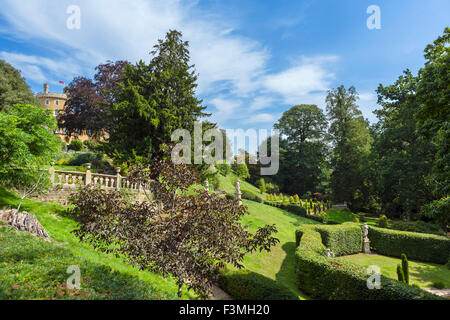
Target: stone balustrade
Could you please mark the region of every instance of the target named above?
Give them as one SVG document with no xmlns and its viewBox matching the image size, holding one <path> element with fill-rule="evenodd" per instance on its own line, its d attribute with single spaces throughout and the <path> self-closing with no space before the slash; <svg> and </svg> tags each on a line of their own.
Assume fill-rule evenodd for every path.
<svg viewBox="0 0 450 320">
<path fill-rule="evenodd" d="M 118 190 L 122 188 L 124 189 L 133 190 L 140 192 L 146 190 L 150 190 L 150 184 L 140 185 L 136 183 L 131 183 L 127 177 L 121 177 L 119 168 L 116 169 L 116 175 L 110 175 L 94 173 L 91 172 L 89 166 L 86 172 L 55 170 L 52 166 L 49 170 L 50 178 L 53 187 L 58 187 L 65 189 L 75 189 L 81 186 L 85 186 L 89 185 L 98 186 L 103 189 L 114 189 Z"/>
</svg>

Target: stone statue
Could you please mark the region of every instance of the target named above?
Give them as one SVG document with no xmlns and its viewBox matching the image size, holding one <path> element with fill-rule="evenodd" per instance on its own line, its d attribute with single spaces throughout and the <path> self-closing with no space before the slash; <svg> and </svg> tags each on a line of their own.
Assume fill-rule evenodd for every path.
<svg viewBox="0 0 450 320">
<path fill-rule="evenodd" d="M 235 198 L 238 203 L 238 205 L 242 205 L 242 201 L 241 196 L 242 194 L 240 190 L 240 181 L 238 178 L 236 181 L 235 196 Z"/>
<path fill-rule="evenodd" d="M 334 258 L 335 256 L 333 252 L 332 252 L 330 248 L 327 248 L 326 251 L 326 257 L 330 258 Z"/>
<path fill-rule="evenodd" d="M 361 225 L 363 236 L 363 253 L 368 254 L 370 254 L 371 253 L 370 248 L 370 241 L 368 237 L 368 233 L 369 229 L 367 223 L 363 223 L 365 224 L 362 226 Z"/>
</svg>

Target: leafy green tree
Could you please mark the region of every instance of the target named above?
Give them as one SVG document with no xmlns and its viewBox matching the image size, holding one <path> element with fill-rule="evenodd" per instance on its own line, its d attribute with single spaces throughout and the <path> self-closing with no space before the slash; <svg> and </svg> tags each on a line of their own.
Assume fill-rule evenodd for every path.
<svg viewBox="0 0 450 320">
<path fill-rule="evenodd" d="M 284 112 L 282 116 L 274 127 L 280 130 L 280 167 L 278 173 L 274 178 L 284 192 L 292 194 L 298 193 L 303 194 L 309 191 L 313 191 L 321 182 L 323 168 L 326 166 L 327 147 L 325 143 L 327 122 L 326 118 L 321 109 L 314 105 L 297 105 Z"/>
<path fill-rule="evenodd" d="M 378 102 L 383 108 L 375 111 L 379 120 L 377 124 L 373 147 L 371 153 L 371 158 L 367 163 L 370 173 L 366 180 L 375 182 L 375 191 L 379 198 L 382 211 L 389 216 L 403 215 L 407 217 L 417 217 L 422 206 L 432 200 L 431 196 L 432 190 L 431 185 L 427 180 L 432 168 L 434 155 L 436 148 L 430 141 L 419 137 L 417 133 L 417 127 L 414 116 L 420 108 L 417 99 L 416 89 L 417 85 L 417 78 L 412 75 L 410 71 L 406 70 L 393 85 L 385 86 L 380 85 L 377 90 L 378 96 Z"/>
<path fill-rule="evenodd" d="M 111 116 L 115 121 L 109 133 L 107 148 L 109 154 L 127 161 L 132 161 L 138 156 L 148 158 L 160 152 L 160 145 L 171 141 L 171 134 L 176 129 L 183 128 L 193 132 L 194 122 L 209 115 L 204 112 L 205 107 L 201 105 L 202 101 L 196 98 L 197 76 L 190 62 L 188 47 L 188 42 L 182 40 L 182 33 L 171 29 L 166 35 L 165 40 L 159 40 L 151 53 L 153 57 L 149 64 L 140 61 L 134 66 L 126 65 L 118 90 L 113 91 L 114 103 L 111 108 Z"/>
<path fill-rule="evenodd" d="M 358 202 L 358 194 L 363 193 L 364 179 L 360 168 L 363 166 L 364 157 L 370 152 L 371 138 L 367 125 L 368 126 L 356 104 L 358 98 L 358 94 L 353 86 L 347 89 L 343 86 L 330 90 L 326 99 L 328 116 L 331 121 L 329 131 L 333 145 L 333 150 L 331 156 L 331 165 L 333 169 L 331 177 L 330 185 L 333 191 L 333 196 L 336 201 L 346 201 L 352 209 L 361 204 Z"/>
<path fill-rule="evenodd" d="M 450 203 L 448 199 L 450 184 L 450 107 L 449 102 L 450 98 L 450 28 L 446 27 L 443 35 L 439 37 L 431 44 L 426 47 L 425 52 L 425 57 L 426 61 L 425 65 L 419 72 L 419 79 L 417 87 L 417 94 L 420 107 L 416 115 L 418 122 L 418 129 L 420 136 L 427 140 L 431 140 L 436 146 L 437 150 L 433 165 L 433 171 L 430 175 L 430 180 L 433 186 L 433 192 L 434 202 L 424 207 L 422 210 L 427 216 L 432 217 L 439 223 L 443 224 L 446 227 L 450 218 Z"/>
<path fill-rule="evenodd" d="M 39 106 L 39 101 L 37 100 L 27 84 L 26 85 L 25 79 L 21 76 L 20 71 L 16 69 L 8 63 L 3 60 L 0 60 L 0 111 L 5 111 L 10 108 L 15 104 L 31 104 Z"/>
<path fill-rule="evenodd" d="M 60 153 L 60 139 L 52 133 L 57 129 L 56 122 L 49 111 L 32 105 L 16 104 L 6 108 L 0 112 L 0 184 L 9 187 L 24 188 L 32 186 L 36 184 L 41 174 L 43 166 L 48 165 L 56 154 Z"/>
<path fill-rule="evenodd" d="M 235 172 L 238 177 L 243 180 L 245 180 L 249 178 L 250 176 L 247 166 L 245 163 L 239 163 L 241 164 L 237 164 L 236 167 Z"/>
<path fill-rule="evenodd" d="M 450 186 L 450 107 L 449 103 L 450 87 L 450 26 L 444 30 L 444 34 L 436 39 L 433 44 L 428 45 L 425 50 L 425 57 L 426 61 L 425 65 L 419 72 L 419 80 L 417 86 L 417 94 L 420 107 L 416 115 L 417 116 L 420 135 L 431 139 L 439 147 L 435 157 L 434 172 L 434 181 L 436 188 L 435 193 L 438 198 L 448 195 Z"/>
</svg>

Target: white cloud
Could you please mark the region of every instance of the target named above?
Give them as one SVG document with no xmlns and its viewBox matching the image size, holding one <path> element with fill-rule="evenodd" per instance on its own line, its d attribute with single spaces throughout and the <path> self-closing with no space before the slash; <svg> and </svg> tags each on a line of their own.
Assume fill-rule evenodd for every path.
<svg viewBox="0 0 450 320">
<path fill-rule="evenodd" d="M 92 75 L 95 66 L 108 60 L 126 59 L 132 62 L 150 59 L 149 53 L 156 42 L 170 29 L 182 30 L 185 40 L 189 41 L 192 60 L 199 75 L 198 93 L 205 98 L 205 104 L 213 108 L 213 120 L 221 125 L 230 124 L 234 126 L 247 123 L 267 123 L 276 120 L 279 112 L 273 106 L 303 103 L 314 103 L 319 105 L 324 103 L 324 91 L 328 89 L 335 75 L 329 68 L 338 58 L 330 55 L 299 58 L 291 63 L 291 68 L 271 74 L 267 71 L 270 58 L 270 49 L 257 41 L 238 35 L 239 25 L 230 22 L 222 16 L 200 10 L 196 1 L 169 0 L 165 1 L 150 0 L 118 1 L 102 0 L 80 0 L 75 3 L 81 8 L 81 30 L 70 30 L 66 27 L 67 7 L 73 4 L 73 0 L 63 0 L 49 4 L 47 0 L 28 0 L 26 5 L 16 0 L 3 0 L 0 14 L 10 24 L 0 31 L 8 36 L 44 46 L 48 45 L 50 51 L 41 56 L 34 54 L 19 54 L 3 49 L 0 56 L 22 70 L 25 77 L 37 83 L 47 82 L 54 83 L 60 80 L 68 81 L 78 75 Z M 264 109 L 265 113 L 254 113 Z"/>
<path fill-rule="evenodd" d="M 373 93 L 369 92 L 363 92 L 359 94 L 359 101 L 357 102 L 360 109 L 364 117 L 368 119 L 372 123 L 377 122 L 378 120 L 376 116 L 373 112 L 375 110 L 380 108 L 380 107 L 377 103 L 377 95 Z"/>
<path fill-rule="evenodd" d="M 40 83 L 48 82 L 49 83 L 58 83 L 59 80 L 63 80 L 71 78 L 75 74 L 80 74 L 80 67 L 70 59 L 56 60 L 38 56 L 0 51 L 0 58 L 3 59 L 21 71 L 22 75 L 25 79 Z M 56 79 L 49 77 L 49 73 L 55 76 L 60 76 L 60 78 Z"/>
<path fill-rule="evenodd" d="M 248 124 L 261 123 L 271 123 L 276 122 L 279 116 L 278 114 L 262 113 L 258 113 L 260 114 L 253 114 L 245 119 L 244 122 Z"/>
<path fill-rule="evenodd" d="M 300 101 L 308 96 L 313 98 L 313 100 L 317 100 L 317 97 L 323 97 L 317 94 L 317 92 L 323 92 L 330 88 L 331 82 L 335 77 L 334 73 L 329 71 L 327 67 L 328 63 L 337 61 L 337 56 L 320 56 L 316 57 L 302 57 L 299 63 L 288 69 L 275 74 L 269 75 L 264 78 L 263 84 L 266 89 L 279 94 L 283 97 L 285 102 L 289 104 L 304 103 L 312 103 L 305 101 Z"/>
</svg>

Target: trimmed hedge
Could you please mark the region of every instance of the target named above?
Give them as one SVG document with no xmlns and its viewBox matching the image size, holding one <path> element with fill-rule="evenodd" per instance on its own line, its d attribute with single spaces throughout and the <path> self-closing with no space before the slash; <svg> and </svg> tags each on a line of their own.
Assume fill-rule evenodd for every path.
<svg viewBox="0 0 450 320">
<path fill-rule="evenodd" d="M 429 223 L 422 221 L 393 221 L 390 226 L 387 227 L 390 229 L 421 233 L 434 234 L 436 235 L 447 236 L 444 230 L 438 225 L 433 223 Z"/>
<path fill-rule="evenodd" d="M 328 248 L 337 256 L 347 255 L 361 252 L 363 243 L 362 238 L 362 232 L 361 228 L 358 224 L 350 223 L 344 223 L 339 225 L 333 226 L 322 226 L 316 227 L 316 231 L 320 233 L 323 244 Z"/>
<path fill-rule="evenodd" d="M 298 296 L 296 295 L 288 288 L 276 281 L 256 273 L 248 271 L 239 271 L 241 272 L 232 273 L 221 276 L 219 282 L 220 287 L 229 294 L 236 300 L 298 300 Z"/>
<path fill-rule="evenodd" d="M 322 243 L 322 239 L 321 234 L 317 231 L 318 227 L 313 225 L 302 225 L 296 232 L 296 242 L 298 246 L 295 255 L 296 264 L 295 269 L 298 281 L 298 288 L 312 297 L 322 299 L 363 300 L 394 300 L 417 299 L 444 299 L 431 294 L 419 288 L 405 284 L 381 275 L 381 285 L 380 289 L 368 289 L 367 284 L 368 275 L 363 267 L 345 261 L 325 257 L 326 248 Z"/>
<path fill-rule="evenodd" d="M 262 198 L 258 196 L 258 195 L 251 191 L 249 190 L 243 189 L 241 190 L 242 196 L 242 198 L 245 199 L 261 203 L 263 202 Z"/>
<path fill-rule="evenodd" d="M 409 259 L 444 264 L 448 261 L 450 250 L 450 240 L 446 237 L 435 235 L 411 232 L 394 230 L 369 226 L 369 235 L 368 236 L 371 242 L 371 248 L 378 253 L 395 257 L 400 257 L 402 253 L 405 253 Z"/>
</svg>

